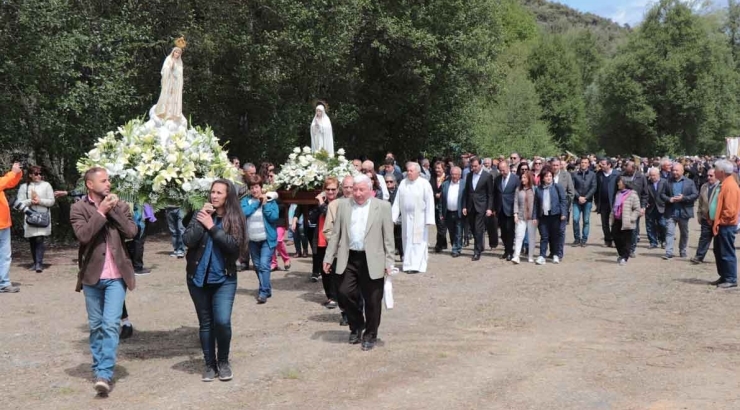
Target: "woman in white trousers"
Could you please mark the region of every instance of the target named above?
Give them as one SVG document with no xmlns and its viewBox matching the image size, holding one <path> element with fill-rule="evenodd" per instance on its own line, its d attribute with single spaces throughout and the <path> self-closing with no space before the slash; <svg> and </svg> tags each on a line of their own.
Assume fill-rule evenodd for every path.
<svg viewBox="0 0 740 410">
<path fill-rule="evenodd" d="M 526 234 L 528 238 L 529 255 L 527 260 L 531 263 L 534 262 L 537 226 L 536 221 L 533 217 L 534 199 L 534 179 L 531 171 L 524 171 L 520 177 L 520 185 L 517 189 L 516 194 L 516 199 L 514 203 L 515 235 L 515 245 L 514 256 L 512 260 L 513 264 L 519 264 L 522 245 Z"/>
</svg>

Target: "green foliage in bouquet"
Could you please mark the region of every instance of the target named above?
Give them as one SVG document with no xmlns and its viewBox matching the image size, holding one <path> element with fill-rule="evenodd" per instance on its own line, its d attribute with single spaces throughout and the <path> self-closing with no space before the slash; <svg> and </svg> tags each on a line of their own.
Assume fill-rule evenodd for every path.
<svg viewBox="0 0 740 410">
<path fill-rule="evenodd" d="M 122 199 L 132 204 L 149 203 L 156 211 L 172 204 L 191 209 L 199 209 L 207 200 L 210 186 L 215 179 L 222 178 L 239 183 L 239 171 L 229 161 L 227 152 L 221 145 L 211 128 L 192 127 L 188 129 L 182 128 L 173 132 L 166 127 L 155 127 L 138 119 L 130 121 L 115 132 L 111 131 L 97 141 L 93 149 L 77 162 L 77 169 L 82 174 L 91 167 L 98 166 L 107 169 L 110 177 L 113 191 Z"/>
<path fill-rule="evenodd" d="M 324 150 L 312 154 L 310 147 L 295 147 L 293 151 L 289 156 L 287 162 L 281 166 L 280 171 L 276 176 L 274 183 L 268 189 L 275 190 L 314 190 L 321 189 L 326 178 L 332 176 L 341 179 L 354 173 L 352 165 L 346 158 L 344 149 L 338 149 L 335 156 L 331 156 Z"/>
</svg>

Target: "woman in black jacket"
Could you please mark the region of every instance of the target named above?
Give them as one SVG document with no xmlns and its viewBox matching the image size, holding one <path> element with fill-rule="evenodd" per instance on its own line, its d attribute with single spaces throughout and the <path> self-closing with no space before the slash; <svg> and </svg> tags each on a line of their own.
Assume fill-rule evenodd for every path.
<svg viewBox="0 0 740 410">
<path fill-rule="evenodd" d="M 217 377 L 223 381 L 231 380 L 233 376 L 228 359 L 231 339 L 231 314 L 237 286 L 236 263 L 242 249 L 246 246 L 245 235 L 245 220 L 238 200 L 235 186 L 230 181 L 218 179 L 211 185 L 210 200 L 190 221 L 183 237 L 184 242 L 188 249 L 186 254 L 187 268 L 187 285 L 197 313 L 200 329 L 200 339 L 205 361 L 205 369 L 202 377 L 202 381 L 212 381 Z"/>
</svg>

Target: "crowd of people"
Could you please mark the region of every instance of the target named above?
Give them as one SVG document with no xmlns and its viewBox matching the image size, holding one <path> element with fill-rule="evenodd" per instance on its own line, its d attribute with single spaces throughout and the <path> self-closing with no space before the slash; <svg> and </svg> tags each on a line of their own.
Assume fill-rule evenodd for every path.
<svg viewBox="0 0 740 410">
<path fill-rule="evenodd" d="M 327 309 L 340 309 L 339 324 L 350 328 L 349 342 L 371 351 L 377 342 L 385 277 L 394 271 L 395 255 L 400 257 L 404 273 L 423 273 L 428 269 L 429 250 L 439 254 L 449 248 L 451 258 L 461 258 L 464 248 L 471 247 L 471 261 L 479 261 L 483 252 L 500 252 L 500 257 L 517 265 L 525 260 L 536 265 L 566 261 L 565 235 L 572 217 L 573 247 L 589 247 L 590 218 L 594 208 L 601 218 L 605 248 L 615 248 L 616 263 L 626 265 L 635 256 L 643 218 L 650 249 L 663 248 L 665 261 L 675 258 L 676 241 L 680 258 L 688 258 L 689 221 L 696 217 L 702 230 L 692 263 L 702 264 L 711 244 L 719 278 L 711 283 L 722 289 L 737 287 L 737 263 L 734 244 L 740 210 L 738 163 L 722 158 L 669 159 L 566 157 L 524 159 L 516 152 L 507 157 L 483 158 L 465 154 L 460 160 L 408 161 L 402 170 L 390 152 L 378 168 L 368 159 L 353 161 L 356 173 L 341 180 L 327 177 L 314 205 L 283 204 L 276 193 L 264 189 L 275 180 L 275 165 L 233 164 L 242 170 L 243 185 L 217 179 L 211 186 L 209 201 L 200 209 L 186 215 L 178 203 L 164 210 L 172 240 L 172 258 L 185 258 L 186 282 L 197 315 L 204 362 L 203 381 L 233 379 L 229 358 L 231 338 L 231 313 L 237 289 L 237 272 L 253 269 L 258 277 L 257 304 L 265 304 L 272 296 L 271 273 L 280 267 L 290 270 L 292 258 L 312 257 L 310 281 L 322 281 Z M 119 340 L 134 334 L 125 305 L 126 291 L 135 289 L 137 276 L 149 274 L 142 261 L 146 224 L 156 219 L 147 204 L 127 205 L 114 194 L 105 168 L 92 168 L 84 174 L 86 191 L 72 206 L 70 221 L 80 246 L 77 291 L 84 291 L 89 323 L 95 388 L 101 394 L 109 393 Z M 20 186 L 14 208 L 24 213 L 24 236 L 30 241 L 33 271 L 43 272 L 44 239 L 50 235 L 49 210 L 66 191 L 54 191 L 44 179 L 40 167 L 28 167 L 27 182 Z M 0 197 L 0 293 L 19 292 L 9 279 L 10 255 L 10 208 L 3 193 Z M 0 192 L 18 186 L 24 172 L 18 163 L 0 181 Z M 291 240 L 296 249 L 292 257 L 286 249 Z M 430 238 L 430 226 L 436 226 L 436 238 Z"/>
</svg>

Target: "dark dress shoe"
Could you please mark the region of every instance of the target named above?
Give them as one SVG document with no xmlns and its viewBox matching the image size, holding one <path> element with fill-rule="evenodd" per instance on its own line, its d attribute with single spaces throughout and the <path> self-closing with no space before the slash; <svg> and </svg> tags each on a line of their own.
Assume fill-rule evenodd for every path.
<svg viewBox="0 0 740 410">
<path fill-rule="evenodd" d="M 476 254 L 472 257 L 472 261 L 476 261 L 480 260 L 480 254 Z"/>
<path fill-rule="evenodd" d="M 256 298 L 258 304 L 265 304 L 266 302 L 266 298 L 262 296 L 258 296 L 257 299 Z"/>
<path fill-rule="evenodd" d="M 350 343 L 348 344 L 359 344 L 361 341 L 361 336 L 360 336 L 362 332 L 361 330 L 356 330 L 358 331 L 351 331 L 348 342 Z"/>
<path fill-rule="evenodd" d="M 131 325 L 125 325 L 121 327 L 121 328 L 119 336 L 120 339 L 127 339 L 131 337 L 133 333 L 133 326 Z"/>
<path fill-rule="evenodd" d="M 451 256 L 454 258 L 456 258 L 460 256 L 460 253 L 453 253 Z"/>
<path fill-rule="evenodd" d="M 434 249 L 434 253 L 441 253 L 442 250 L 441 247 L 435 247 Z"/>
<path fill-rule="evenodd" d="M 725 282 L 726 281 L 722 278 L 718 278 L 720 279 L 710 282 L 709 284 L 713 286 L 717 286 Z"/>
<path fill-rule="evenodd" d="M 717 288 L 724 289 L 736 288 L 738 286 L 736 282 L 724 282 L 718 285 L 717 284 Z"/>
<path fill-rule="evenodd" d="M 362 348 L 361 346 L 362 351 L 367 351 L 372 350 L 375 346 L 376 342 L 373 340 L 366 340 L 362 342 Z"/>
<path fill-rule="evenodd" d="M 500 258 L 501 259 L 507 259 L 508 255 L 505 253 L 501 255 Z"/>
<path fill-rule="evenodd" d="M 513 255 L 506 255 L 506 261 L 511 261 L 513 259 L 512 256 Z"/>
<path fill-rule="evenodd" d="M 346 313 L 342 312 L 339 324 L 341 326 L 347 326 L 349 325 Z"/>
</svg>

